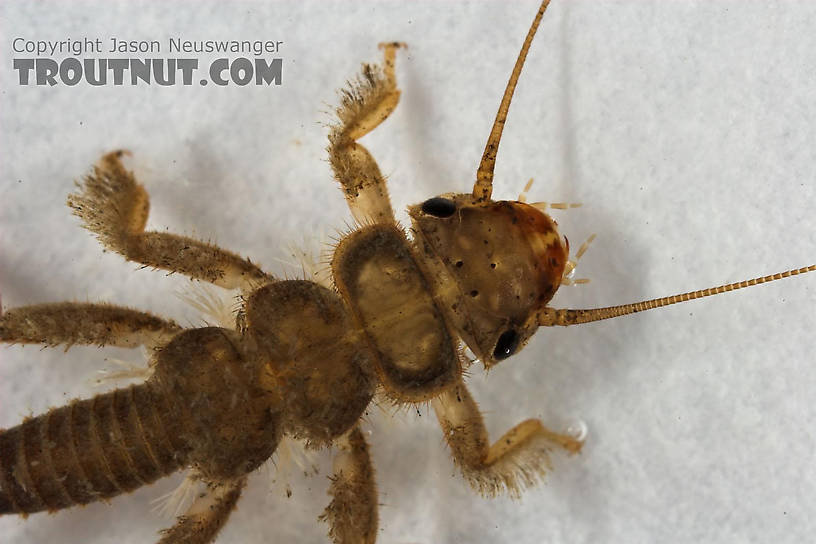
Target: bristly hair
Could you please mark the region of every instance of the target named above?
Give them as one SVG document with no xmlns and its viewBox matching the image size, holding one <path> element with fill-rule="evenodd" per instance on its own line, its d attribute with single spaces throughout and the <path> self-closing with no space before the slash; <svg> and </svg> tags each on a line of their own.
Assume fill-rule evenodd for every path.
<svg viewBox="0 0 816 544">
<path fill-rule="evenodd" d="M 199 495 L 203 489 L 204 485 L 197 474 L 190 469 L 180 484 L 173 490 L 165 494 L 150 501 L 152 506 L 151 510 L 158 513 L 162 518 L 171 519 L 181 515 L 192 503 L 195 497 Z"/>
<path fill-rule="evenodd" d="M 231 329 L 236 329 L 236 315 L 241 305 L 240 301 L 235 301 L 231 306 L 221 291 L 217 291 L 208 284 L 194 282 L 187 287 L 175 293 L 177 297 L 198 311 L 205 326 L 216 326 Z"/>
<path fill-rule="evenodd" d="M 336 144 L 347 138 L 347 127 L 354 127 L 356 120 L 363 119 L 373 111 L 383 100 L 385 96 L 393 92 L 394 88 L 393 84 L 389 82 L 380 66 L 375 64 L 363 63 L 361 73 L 355 78 L 347 82 L 347 87 L 340 91 L 340 104 L 335 110 L 339 123 L 332 125 L 329 137 L 331 144 Z"/>
<path fill-rule="evenodd" d="M 119 159 L 128 152 L 120 151 L 105 156 L 99 165 L 94 166 L 92 173 L 86 176 L 81 183 L 75 183 L 81 192 L 69 195 L 68 204 L 72 209 L 74 214 L 81 219 L 85 228 L 94 233 L 104 246 L 114 251 L 124 246 L 130 234 L 141 231 L 144 227 L 149 211 L 149 199 L 145 190 L 135 179 L 132 172 L 125 169 Z"/>
<path fill-rule="evenodd" d="M 464 466 L 460 466 L 463 475 L 473 489 L 486 497 L 494 497 L 502 495 L 506 495 L 514 499 L 520 499 L 522 492 L 543 482 L 547 473 L 552 470 L 552 464 L 550 458 L 550 452 L 553 447 L 553 443 L 543 436 L 535 435 L 530 437 L 524 447 L 517 447 L 510 451 L 490 465 L 474 470 Z"/>
</svg>

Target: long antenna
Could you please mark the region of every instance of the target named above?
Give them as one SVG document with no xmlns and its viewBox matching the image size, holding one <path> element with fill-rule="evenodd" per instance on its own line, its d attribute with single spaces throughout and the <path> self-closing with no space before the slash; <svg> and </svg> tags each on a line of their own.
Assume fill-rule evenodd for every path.
<svg viewBox="0 0 816 544">
<path fill-rule="evenodd" d="M 504 126 L 512 97 L 531 43 L 550 0 L 543 0 L 523 44 L 507 85 L 483 154 L 477 173 L 472 195 L 477 201 L 482 202 L 491 199 L 492 187 L 496 157 Z"/>
<path fill-rule="evenodd" d="M 613 318 L 705 297 L 773 281 L 809 272 L 816 271 L 816 265 L 809 266 L 762 277 L 701 290 L 624 305 L 592 309 L 561 309 L 545 308 L 539 311 L 537 318 L 539 326 L 566 326 L 586 323 Z"/>
</svg>

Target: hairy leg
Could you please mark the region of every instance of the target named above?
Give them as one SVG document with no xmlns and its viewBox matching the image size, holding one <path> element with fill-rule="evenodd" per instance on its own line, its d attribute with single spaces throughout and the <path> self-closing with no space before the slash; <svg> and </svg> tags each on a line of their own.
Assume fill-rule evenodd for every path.
<svg viewBox="0 0 816 544">
<path fill-rule="evenodd" d="M 183 329 L 171 320 L 166 320 L 149 313 L 107 304 L 63 302 L 25 306 L 10 309 L 0 316 L 0 341 L 13 344 L 43 344 L 49 347 L 65 344 L 66 349 L 76 344 L 104 345 L 131 348 L 141 345 L 156 347 L 165 344 Z"/>
<path fill-rule="evenodd" d="M 356 221 L 361 224 L 372 222 L 393 222 L 394 218 L 388 194 L 386 182 L 373 158 L 366 148 L 355 142 L 386 119 L 396 107 L 401 93 L 397 88 L 394 67 L 396 50 L 405 45 L 398 42 L 379 44 L 384 51 L 384 63 L 382 67 L 364 64 L 361 76 L 350 84 L 350 88 L 343 91 L 340 106 L 336 109 L 340 123 L 332 127 L 329 137 L 329 159 L 337 180 L 341 183 L 347 202 Z"/>
<path fill-rule="evenodd" d="M 536 484 L 551 468 L 549 453 L 553 446 L 561 447 L 570 453 L 578 453 L 582 446 L 581 442 L 569 436 L 553 432 L 544 427 L 539 420 L 532 419 L 524 421 L 511 429 L 491 446 L 481 415 L 475 402 L 462 382 L 444 392 L 431 402 L 442 428 L 454 460 L 471 486 L 485 496 L 494 496 L 504 492 L 517 498 L 523 490 Z"/>
<path fill-rule="evenodd" d="M 158 544 L 207 544 L 213 542 L 227 521 L 237 502 L 246 483 L 246 476 L 234 480 L 208 483 L 205 491 L 199 495 L 184 515 L 180 516 L 173 527 L 164 531 Z"/>
<path fill-rule="evenodd" d="M 334 498 L 320 518 L 330 524 L 329 536 L 335 544 L 373 544 L 376 539 L 378 523 L 377 506 L 377 493 L 373 470 L 367 444 L 358 425 L 335 443 L 340 450 L 334 461 L 334 473 L 329 493 Z"/>
<path fill-rule="evenodd" d="M 147 266 L 184 274 L 195 279 L 204 280 L 228 289 L 240 288 L 248 290 L 268 281 L 269 277 L 250 261 L 214 245 L 183 236 L 162 232 L 144 231 L 149 211 L 149 198 L 143 186 L 136 181 L 132 173 L 126 170 L 120 161 L 124 151 L 117 151 L 105 155 L 79 186 L 80 192 L 69 196 L 68 205 L 73 209 L 73 213 L 82 219 L 85 228 L 96 234 L 105 247 L 124 256 L 128 260 L 137 262 Z"/>
</svg>

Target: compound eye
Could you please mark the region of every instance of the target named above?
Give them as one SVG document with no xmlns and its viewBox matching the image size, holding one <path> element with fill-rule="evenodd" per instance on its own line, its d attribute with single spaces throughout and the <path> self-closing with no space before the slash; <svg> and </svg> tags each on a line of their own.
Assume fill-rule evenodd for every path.
<svg viewBox="0 0 816 544">
<path fill-rule="evenodd" d="M 494 360 L 502 360 L 507 358 L 514 354 L 518 347 L 519 341 L 519 334 L 513 329 L 509 329 L 503 333 L 499 338 L 493 353 Z"/>
<path fill-rule="evenodd" d="M 440 218 L 445 218 L 451 216 L 456 210 L 456 205 L 453 200 L 441 197 L 435 197 L 425 201 L 421 207 L 422 212 L 429 215 Z"/>
</svg>

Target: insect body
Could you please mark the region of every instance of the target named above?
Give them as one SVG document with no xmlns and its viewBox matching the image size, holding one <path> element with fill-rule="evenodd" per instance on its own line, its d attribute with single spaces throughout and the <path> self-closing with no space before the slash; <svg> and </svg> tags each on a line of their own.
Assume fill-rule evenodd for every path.
<svg viewBox="0 0 816 544">
<path fill-rule="evenodd" d="M 559 284 L 567 258 L 566 246 L 549 217 L 523 203 L 490 201 L 491 155 L 499 140 L 492 137 L 472 193 L 440 195 L 411 208 L 415 245 L 393 222 L 382 178 L 357 139 L 381 121 L 397 103 L 391 71 L 396 45 L 387 46 L 383 74 L 369 70 L 341 107 L 341 122 L 331 136 L 331 160 L 354 213 L 364 226 L 341 241 L 331 261 L 337 292 L 302 281 L 274 281 L 250 263 L 212 247 L 164 234 L 142 234 L 146 217 L 146 196 L 113 155 L 106 157 L 71 203 L 76 212 L 107 246 L 135 261 L 180 272 L 224 286 L 243 288 L 245 301 L 235 332 L 212 328 L 180 332 L 175 324 L 124 311 L 114 332 L 82 329 L 83 322 L 116 323 L 104 308 L 79 306 L 11 309 L 4 317 L 9 340 L 39 342 L 144 343 L 161 348 L 154 357 L 154 375 L 145 388 L 117 394 L 71 408 L 71 414 L 87 414 L 87 435 L 100 437 L 73 466 L 77 488 L 101 473 L 114 487 L 107 491 L 91 484 L 90 495 L 112 496 L 152 477 L 136 470 L 121 477 L 138 476 L 129 485 L 112 469 L 138 466 L 136 456 L 151 457 L 155 476 L 189 463 L 212 486 L 204 502 L 214 507 L 215 517 L 202 515 L 202 528 L 189 525 L 201 509 L 176 526 L 175 535 L 218 528 L 243 487 L 243 476 L 270 455 L 282 431 L 320 445 L 335 441 L 342 451 L 334 489 L 335 505 L 328 515 L 336 540 L 370 540 L 377 522 L 365 443 L 355 425 L 378 383 L 395 403 L 432 401 L 459 466 L 474 486 L 486 493 L 522 488 L 539 477 L 547 448 L 556 443 L 575 451 L 580 446 L 571 438 L 550 433 L 534 421 L 525 422 L 489 449 L 473 401 L 459 382 L 462 364 L 455 340 L 460 336 L 486 365 L 492 365 L 517 352 L 537 327 L 611 316 L 610 311 L 555 311 L 546 306 Z M 68 418 L 58 415 L 30 421 L 4 435 L 9 453 L 3 456 L 10 512 L 62 507 L 51 495 L 80 493 L 72 489 L 30 490 L 70 478 L 47 463 L 55 454 L 36 440 L 51 433 L 53 419 Z M 166 429 L 170 455 L 162 466 L 159 442 L 143 436 L 144 451 L 128 444 L 127 424 L 146 433 L 161 428 L 162 409 L 158 414 L 139 414 L 140 408 L 175 403 L 184 429 Z M 36 317 L 49 321 L 63 311 L 85 310 L 84 315 L 56 320 L 80 325 L 75 331 L 49 330 Z M 354 517 L 344 520 L 336 512 L 350 512 Z M 114 209 L 117 217 L 103 216 Z"/>
</svg>

